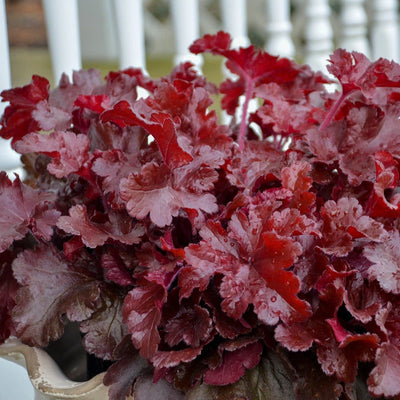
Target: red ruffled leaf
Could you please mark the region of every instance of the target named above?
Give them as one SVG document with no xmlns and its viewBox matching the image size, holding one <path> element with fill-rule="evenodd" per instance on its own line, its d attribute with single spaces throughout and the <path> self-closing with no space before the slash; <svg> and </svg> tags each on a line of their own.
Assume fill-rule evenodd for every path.
<svg viewBox="0 0 400 400">
<path fill-rule="evenodd" d="M 2 127 L 0 133 L 3 138 L 12 138 L 13 142 L 14 143 L 25 135 L 39 129 L 39 123 L 34 119 L 32 114 L 40 102 L 47 99 L 49 95 L 49 84 L 48 80 L 40 76 L 34 75 L 30 84 L 20 88 L 11 89 L 0 92 L 4 102 L 9 100 L 10 104 L 5 110 L 0 122 Z"/>
<path fill-rule="evenodd" d="M 384 228 L 383 224 L 364 214 L 363 210 L 357 199 L 344 197 L 335 202 L 334 200 L 328 200 L 321 210 L 321 215 L 324 221 L 323 234 L 323 239 L 321 243 L 324 252 L 328 254 L 334 254 L 340 256 L 345 256 L 354 248 L 354 240 L 360 238 L 367 238 L 373 241 L 381 242 L 387 239 L 387 233 Z"/>
<path fill-rule="evenodd" d="M 300 290 L 300 280 L 291 272 L 285 270 L 294 264 L 298 257 L 302 252 L 301 246 L 289 238 L 279 237 L 273 233 L 263 233 L 264 247 L 258 257 L 256 265 L 257 270 L 265 281 L 268 287 L 275 290 L 292 308 L 296 310 L 299 319 L 310 317 L 310 308 L 307 302 L 301 300 L 296 296 Z"/>
<path fill-rule="evenodd" d="M 399 172 L 397 168 L 397 163 L 389 152 L 378 152 L 375 156 L 376 179 L 373 190 L 368 200 L 367 207 L 369 215 L 374 218 L 381 217 L 398 218 L 400 215 L 400 196 L 396 193 L 392 198 L 388 198 L 389 196 L 388 192 L 392 192 L 397 187 L 399 180 Z"/>
<path fill-rule="evenodd" d="M 79 95 L 77 99 L 75 100 L 74 105 L 78 107 L 87 109 L 99 114 L 100 114 L 107 109 L 109 103 L 109 99 L 108 96 L 104 95 Z"/>
<path fill-rule="evenodd" d="M 210 369 L 204 373 L 204 381 L 206 384 L 223 386 L 231 384 L 239 380 L 244 374 L 246 370 L 254 367 L 259 363 L 263 347 L 260 342 L 256 342 L 233 351 L 225 351 L 221 365 L 214 369 Z"/>
<path fill-rule="evenodd" d="M 284 83 L 293 81 L 300 72 L 291 61 L 285 58 L 279 58 L 257 50 L 253 45 L 246 48 L 230 49 L 231 45 L 231 39 L 228 33 L 220 32 L 214 35 L 206 35 L 202 38 L 195 41 L 190 47 L 190 51 L 196 54 L 207 52 L 225 57 L 227 68 L 233 73 L 238 75 L 239 79 L 234 82 L 227 80 L 221 84 L 220 90 L 224 95 L 221 105 L 230 115 L 234 115 L 239 103 L 239 97 L 243 95 L 245 96 L 238 139 L 240 149 L 243 150 L 247 127 L 246 122 L 249 100 L 255 95 L 254 90 L 259 85 L 271 82 Z"/>
<path fill-rule="evenodd" d="M 346 98 L 355 91 L 360 90 L 366 97 L 371 97 L 377 88 L 381 87 L 392 88 L 396 88 L 400 87 L 400 66 L 394 62 L 381 58 L 376 61 L 372 62 L 363 54 L 355 51 L 349 52 L 343 49 L 337 49 L 331 56 L 329 60 L 331 64 L 327 66 L 328 71 L 333 75 L 337 77 L 342 87 L 342 93 L 336 102 L 332 107 L 326 116 L 321 128 L 324 129 L 333 119 Z"/>
<path fill-rule="evenodd" d="M 143 101 L 139 101 L 132 107 L 125 101 L 121 101 L 114 106 L 112 110 L 105 111 L 101 116 L 103 122 L 111 121 L 117 123 L 120 127 L 131 126 L 140 126 L 147 130 L 154 138 L 159 148 L 165 162 L 169 167 L 174 168 L 184 165 L 193 159 L 191 155 L 183 150 L 179 144 L 174 121 L 168 114 L 161 112 L 157 112 L 153 110 Z"/>
</svg>

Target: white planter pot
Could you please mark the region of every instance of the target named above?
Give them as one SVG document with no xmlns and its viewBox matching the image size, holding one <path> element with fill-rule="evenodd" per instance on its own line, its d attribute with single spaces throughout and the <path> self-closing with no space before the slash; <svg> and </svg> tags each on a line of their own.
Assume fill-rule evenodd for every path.
<svg viewBox="0 0 400 400">
<path fill-rule="evenodd" d="M 12 361 L 25 367 L 27 371 L 35 391 L 35 400 L 54 400 L 69 399 L 92 400 L 108 400 L 108 388 L 103 385 L 103 379 L 104 373 L 99 374 L 87 381 L 83 382 L 75 382 L 67 378 L 52 358 L 43 350 L 25 345 L 14 338 L 10 338 L 4 344 L 0 345 L 0 357 Z"/>
</svg>

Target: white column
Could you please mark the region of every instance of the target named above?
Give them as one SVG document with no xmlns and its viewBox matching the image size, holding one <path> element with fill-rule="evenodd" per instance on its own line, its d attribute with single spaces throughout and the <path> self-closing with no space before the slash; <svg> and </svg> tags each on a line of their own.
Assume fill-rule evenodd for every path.
<svg viewBox="0 0 400 400">
<path fill-rule="evenodd" d="M 11 80 L 10 65 L 9 50 L 6 15 L 5 0 L 0 0 L 0 91 L 11 88 Z M 4 111 L 5 105 L 4 103 L 0 103 L 0 114 Z"/>
<path fill-rule="evenodd" d="M 249 45 L 249 40 L 247 34 L 247 19 L 246 0 L 221 0 L 220 6 L 221 6 L 222 21 L 223 25 L 223 30 L 227 32 L 231 35 L 232 39 L 232 48 L 245 47 Z"/>
<path fill-rule="evenodd" d="M 0 92 L 11 87 L 11 80 L 10 67 L 9 50 L 6 15 L 5 2 L 4 0 L 0 0 Z M 20 159 L 18 154 L 11 149 L 9 141 L 4 139 L 0 138 L 0 170 L 4 170 L 8 172 L 16 171 L 20 165 Z M 5 102 L 0 102 L 0 118 L 3 113 L 7 105 Z"/>
<path fill-rule="evenodd" d="M 171 0 L 170 5 L 176 48 L 175 47 L 176 53 L 173 63 L 178 64 L 185 61 L 189 61 L 195 65 L 200 70 L 203 63 L 203 58 L 199 55 L 195 55 L 189 52 L 189 47 L 195 40 L 199 38 L 199 13 L 198 0 Z"/>
<path fill-rule="evenodd" d="M 395 61 L 399 62 L 399 28 L 398 7 L 397 0 L 372 0 L 372 7 L 371 36 L 372 58 L 375 59 L 382 57 L 395 60 Z"/>
<path fill-rule="evenodd" d="M 328 0 L 305 0 L 306 25 L 305 30 L 306 52 L 305 62 L 311 66 L 315 70 L 320 70 L 325 73 L 326 71 L 327 60 L 333 49 L 333 32 L 330 20 L 330 15 L 331 11 Z"/>
<path fill-rule="evenodd" d="M 143 19 L 143 7 L 142 0 L 114 0 L 116 22 L 115 24 L 118 32 L 119 52 L 119 68 L 124 69 L 130 67 L 142 68 L 144 71 L 146 67 L 145 52 L 145 39 Z"/>
<path fill-rule="evenodd" d="M 272 54 L 287 57 L 293 57 L 295 52 L 293 41 L 291 37 L 292 27 L 290 16 L 290 0 L 281 0 L 277 2 L 276 0 L 266 0 L 266 22 L 267 40 L 265 50 Z"/>
<path fill-rule="evenodd" d="M 369 44 L 367 34 L 367 14 L 364 6 L 365 0 L 341 0 L 340 28 L 341 27 L 340 39 L 337 46 L 343 48 L 349 51 L 356 51 L 364 53 L 368 58 L 370 54 Z"/>
<path fill-rule="evenodd" d="M 71 76 L 73 70 L 82 69 L 81 58 L 78 13 L 78 9 L 77 0 L 43 0 L 48 40 L 52 63 L 54 80 L 58 81 L 63 72 Z"/>
</svg>

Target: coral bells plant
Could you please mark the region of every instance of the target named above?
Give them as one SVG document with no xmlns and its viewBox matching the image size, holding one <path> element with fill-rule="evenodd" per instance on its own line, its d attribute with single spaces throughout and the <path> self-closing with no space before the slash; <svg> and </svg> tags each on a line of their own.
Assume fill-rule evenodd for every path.
<svg viewBox="0 0 400 400">
<path fill-rule="evenodd" d="M 177 67 L 167 76 L 155 80 L 132 68 L 108 74 L 103 82 L 96 70 L 74 72 L 72 84 L 65 75 L 52 91 L 47 80 L 35 75 L 29 86 L 3 91 L 3 100 L 9 102 L 1 121 L 1 137 L 10 139 L 26 165 L 26 178 L 11 180 L 4 172 L 0 176 L 0 341 L 14 335 L 28 345 L 43 347 L 62 337 L 67 320 L 78 324 L 87 353 L 110 363 L 104 378 L 111 400 L 121 400 L 133 393 L 135 399 L 308 399 L 312 398 L 345 399 L 389 398 L 400 394 L 400 206 L 399 175 L 400 145 L 400 65 L 381 59 L 372 63 L 361 53 L 338 50 L 330 57 L 328 70 L 339 82 L 336 93 L 324 88 L 331 80 L 287 59 L 275 57 L 252 47 L 232 49 L 230 35 L 221 32 L 198 39 L 191 47 L 191 52 L 221 55 L 235 78 L 226 79 L 217 89 L 187 63 Z M 214 98 L 221 99 L 221 108 L 231 121 L 224 125 L 210 108 Z M 137 98 L 139 86 L 149 92 L 147 97 Z"/>
</svg>

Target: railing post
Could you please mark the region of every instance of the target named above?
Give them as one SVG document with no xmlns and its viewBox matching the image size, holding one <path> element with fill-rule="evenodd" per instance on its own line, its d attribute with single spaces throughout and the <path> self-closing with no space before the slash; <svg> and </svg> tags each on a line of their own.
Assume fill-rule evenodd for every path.
<svg viewBox="0 0 400 400">
<path fill-rule="evenodd" d="M 338 45 L 343 48 L 349 51 L 353 51 L 353 50 L 364 53 L 366 56 L 370 57 L 370 52 L 367 34 L 367 14 L 364 6 L 365 0 L 341 0 L 341 6 L 340 21 L 341 33 Z"/>
<path fill-rule="evenodd" d="M 10 59 L 9 54 L 9 49 L 7 28 L 7 24 L 5 4 L 5 0 L 0 0 L 0 92 L 5 89 L 9 89 L 11 86 Z M 0 114 L 2 114 L 5 107 L 5 103 L 0 103 Z"/>
<path fill-rule="evenodd" d="M 79 30 L 78 9 L 77 0 L 43 0 L 48 40 L 52 63 L 54 79 L 57 83 L 63 72 L 71 76 L 73 70 L 78 70 L 82 68 L 81 59 Z"/>
<path fill-rule="evenodd" d="M 220 7 L 221 5 L 221 12 L 222 18 L 223 30 L 227 32 L 231 35 L 232 39 L 232 47 L 244 47 L 249 45 L 249 40 L 247 34 L 247 21 L 246 0 L 221 0 Z"/>
<path fill-rule="evenodd" d="M 0 0 L 0 92 L 11 87 L 11 80 L 9 50 L 6 15 L 5 2 L 4 0 Z M 10 141 L 0 138 L 0 170 L 4 170 L 8 172 L 16 171 L 21 166 L 19 155 L 10 148 Z M 0 118 L 3 113 L 7 105 L 5 102 L 0 102 Z"/>
<path fill-rule="evenodd" d="M 371 34 L 372 54 L 372 58 L 375 59 L 382 57 L 399 61 L 399 26 L 398 7 L 397 0 L 372 0 L 371 19 Z"/>
<path fill-rule="evenodd" d="M 320 70 L 325 73 L 328 56 L 333 51 L 333 32 L 330 20 L 330 15 L 331 11 L 328 0 L 305 0 L 306 25 L 305 29 L 306 51 L 306 55 L 305 62 L 311 66 L 315 70 Z"/>
<path fill-rule="evenodd" d="M 290 16 L 290 0 L 281 0 L 277 2 L 276 0 L 266 0 L 266 20 L 267 40 L 265 50 L 272 54 L 287 57 L 294 57 L 295 51 L 293 41 L 291 37 L 292 27 Z"/>
<path fill-rule="evenodd" d="M 114 0 L 117 34 L 119 46 L 119 68 L 124 69 L 130 67 L 136 67 L 145 70 L 146 68 L 145 51 L 145 40 L 143 18 L 144 20 L 142 0 Z"/>
<path fill-rule="evenodd" d="M 185 61 L 190 61 L 200 71 L 204 60 L 200 55 L 195 55 L 189 52 L 189 47 L 195 40 L 199 38 L 199 13 L 198 0 L 171 0 L 171 12 L 176 48 L 176 55 L 173 63 L 178 64 Z"/>
</svg>

